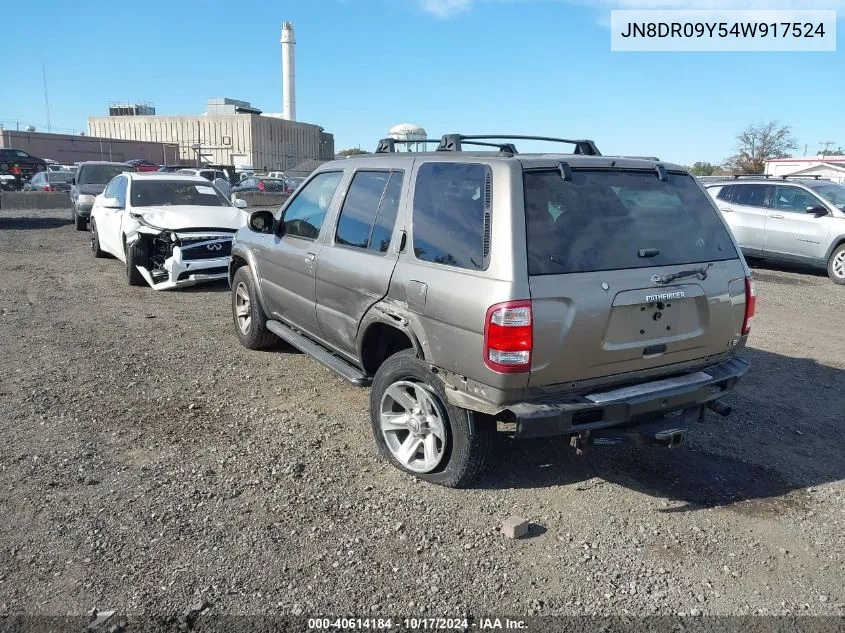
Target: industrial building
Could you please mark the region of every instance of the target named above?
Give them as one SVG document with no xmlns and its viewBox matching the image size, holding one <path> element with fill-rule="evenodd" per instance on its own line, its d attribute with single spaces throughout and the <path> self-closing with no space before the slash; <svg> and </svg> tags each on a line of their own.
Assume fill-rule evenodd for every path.
<svg viewBox="0 0 845 633">
<path fill-rule="evenodd" d="M 177 145 L 165 142 L 147 142 L 136 140 L 120 140 L 116 138 L 50 133 L 31 131 L 4 130 L 0 127 L 0 148 L 18 149 L 36 157 L 54 160 L 61 164 L 71 164 L 82 161 L 99 160 L 122 162 L 134 159 L 144 159 L 163 164 L 179 163 L 179 149 Z"/>
<path fill-rule="evenodd" d="M 265 113 L 248 102 L 229 98 L 214 98 L 207 100 L 206 113 L 195 115 L 167 116 L 154 114 L 140 115 L 141 109 L 153 107 L 148 104 L 120 104 L 110 110 L 111 116 L 88 117 L 89 134 L 117 139 L 127 139 L 177 144 L 181 161 L 195 162 L 199 156 L 203 162 L 213 164 L 231 164 L 263 170 L 287 170 L 307 160 L 328 160 L 334 158 L 334 137 L 320 126 L 296 121 L 295 90 L 295 39 L 292 23 L 284 22 L 281 39 L 283 78 L 282 113 Z"/>
</svg>

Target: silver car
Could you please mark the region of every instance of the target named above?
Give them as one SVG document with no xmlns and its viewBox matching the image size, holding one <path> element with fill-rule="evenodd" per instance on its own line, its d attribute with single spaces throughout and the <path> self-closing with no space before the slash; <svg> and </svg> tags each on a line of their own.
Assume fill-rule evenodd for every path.
<svg viewBox="0 0 845 633">
<path fill-rule="evenodd" d="M 377 447 L 393 465 L 431 483 L 465 486 L 485 468 L 499 421 L 517 437 L 564 436 L 577 446 L 646 443 L 671 447 L 680 444 L 690 424 L 703 420 L 706 407 L 726 416 L 731 409 L 717 401 L 731 391 L 750 365 L 736 355 L 745 345 L 756 302 L 747 266 L 712 200 L 685 168 L 656 160 L 600 155 L 593 141 L 535 138 L 575 144 L 574 154 L 519 154 L 510 140 L 527 138 L 446 135 L 435 152 L 397 152 L 391 139 L 382 140 L 375 154 L 329 162 L 312 173 L 277 213 L 256 210 L 234 237 L 229 271 L 235 332 L 244 347 L 260 350 L 283 339 L 355 384 L 370 387 L 370 422 Z"/>
<path fill-rule="evenodd" d="M 732 231 L 744 254 L 749 257 L 800 263 L 826 269 L 830 278 L 837 284 L 845 284 L 845 186 L 822 179 L 771 179 L 763 177 L 739 178 L 705 185 Z"/>
</svg>

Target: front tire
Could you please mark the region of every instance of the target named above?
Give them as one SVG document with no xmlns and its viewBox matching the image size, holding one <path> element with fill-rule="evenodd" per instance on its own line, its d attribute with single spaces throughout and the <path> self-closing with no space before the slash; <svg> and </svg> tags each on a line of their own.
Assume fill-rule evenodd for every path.
<svg viewBox="0 0 845 633">
<path fill-rule="evenodd" d="M 828 261 L 827 269 L 828 275 L 834 283 L 841 285 L 845 285 L 845 244 L 840 244 L 833 252 Z"/>
<path fill-rule="evenodd" d="M 73 220 L 77 231 L 86 231 L 88 222 L 86 218 L 82 217 L 79 215 L 75 206 L 72 206 L 72 212 Z"/>
<path fill-rule="evenodd" d="M 91 249 L 93 254 L 95 258 L 106 258 L 106 253 L 101 249 L 97 230 L 95 222 L 92 219 L 90 228 L 91 230 Z"/>
<path fill-rule="evenodd" d="M 136 265 L 147 265 L 149 261 L 149 255 L 142 244 L 142 240 L 139 239 L 130 245 L 124 243 L 125 261 L 125 270 L 127 281 L 130 286 L 146 286 L 147 282 L 138 269 Z"/>
<path fill-rule="evenodd" d="M 232 311 L 236 334 L 241 344 L 248 349 L 255 350 L 265 349 L 278 343 L 278 337 L 266 328 L 267 318 L 260 304 L 252 274 L 248 266 L 242 266 L 235 273 L 232 283 Z"/>
<path fill-rule="evenodd" d="M 441 381 L 431 371 L 426 363 L 417 358 L 414 350 L 405 350 L 393 355 L 384 362 L 375 375 L 370 396 L 371 426 L 380 453 L 399 469 L 431 483 L 453 488 L 468 486 L 484 471 L 491 453 L 496 432 L 494 423 L 471 411 L 448 404 Z"/>
</svg>

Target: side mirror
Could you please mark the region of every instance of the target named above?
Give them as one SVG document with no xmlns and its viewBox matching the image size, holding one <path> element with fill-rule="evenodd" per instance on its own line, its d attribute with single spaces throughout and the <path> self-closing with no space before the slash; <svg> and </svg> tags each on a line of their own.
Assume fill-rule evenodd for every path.
<svg viewBox="0 0 845 633">
<path fill-rule="evenodd" d="M 823 206 L 819 205 L 813 205 L 815 206 L 810 206 L 806 208 L 806 213 L 816 215 L 817 217 L 820 216 L 828 215 L 829 213 L 828 209 Z"/>
<path fill-rule="evenodd" d="M 248 221 L 248 225 L 251 230 L 258 233 L 267 234 L 271 234 L 274 232 L 275 224 L 275 216 L 271 211 L 263 210 L 257 210 L 250 213 Z"/>
<path fill-rule="evenodd" d="M 240 209 L 244 209 L 248 207 L 248 203 L 244 200 L 239 198 L 236 198 L 234 202 L 235 207 Z"/>
<path fill-rule="evenodd" d="M 117 199 L 112 197 L 113 198 L 103 198 L 102 203 L 102 207 L 109 209 L 122 209 L 122 207 Z"/>
</svg>

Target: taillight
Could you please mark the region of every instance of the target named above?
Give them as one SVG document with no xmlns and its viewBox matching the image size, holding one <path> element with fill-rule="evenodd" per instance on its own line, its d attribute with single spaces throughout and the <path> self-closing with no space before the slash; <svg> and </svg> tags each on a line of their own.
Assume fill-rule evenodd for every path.
<svg viewBox="0 0 845 633">
<path fill-rule="evenodd" d="M 503 302 L 492 306 L 487 311 L 484 330 L 484 362 L 488 368 L 501 373 L 515 373 L 526 372 L 530 370 L 533 335 L 532 303 L 528 300 Z"/>
<path fill-rule="evenodd" d="M 741 333 L 745 335 L 749 334 L 751 327 L 751 322 L 756 310 L 756 292 L 754 284 L 750 277 L 746 277 L 745 282 L 745 297 L 746 301 L 745 306 L 745 313 Z"/>
</svg>

